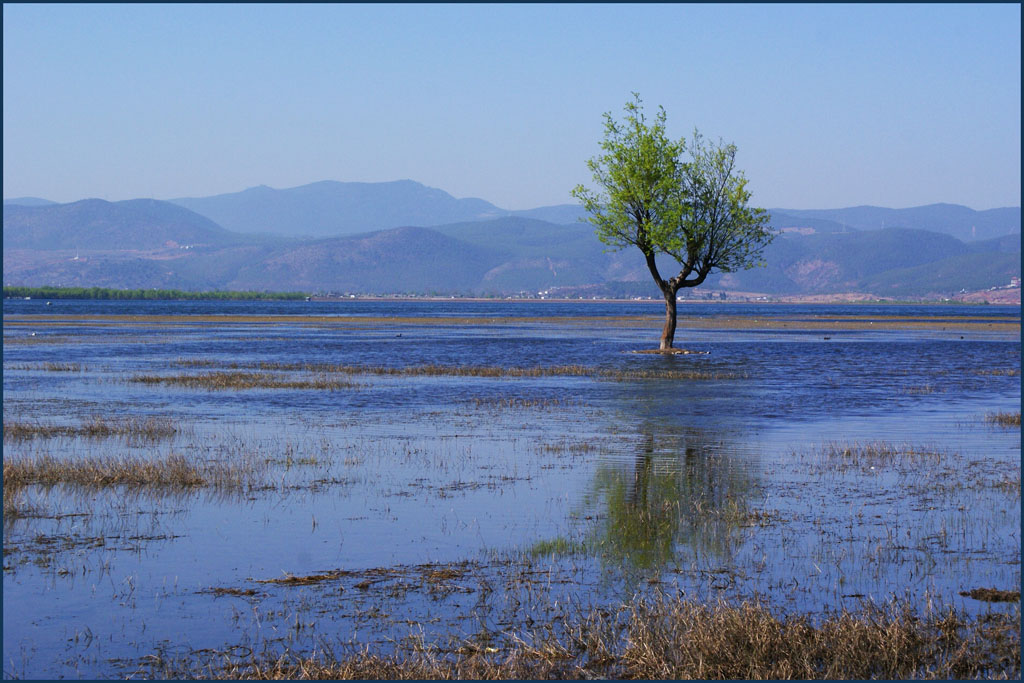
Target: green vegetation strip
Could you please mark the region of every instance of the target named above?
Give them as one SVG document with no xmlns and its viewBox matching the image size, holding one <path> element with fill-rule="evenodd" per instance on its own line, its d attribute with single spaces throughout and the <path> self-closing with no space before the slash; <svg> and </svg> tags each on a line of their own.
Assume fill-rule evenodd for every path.
<svg viewBox="0 0 1024 683">
<path fill-rule="evenodd" d="M 32 287 L 4 286 L 3 293 L 4 298 L 75 299 L 128 300 L 304 300 L 308 294 L 298 292 L 210 291 L 203 292 L 168 289 L 115 289 L 95 287 L 90 288 L 78 287 Z"/>
<path fill-rule="evenodd" d="M 779 617 L 759 603 L 707 605 L 677 597 L 646 599 L 636 598 L 616 610 L 597 609 L 559 614 L 554 624 L 535 624 L 528 633 L 483 633 L 447 650 L 423 645 L 400 648 L 399 653 L 385 657 L 364 649 L 341 659 L 330 653 L 230 656 L 226 653 L 203 663 L 149 658 L 148 667 L 153 677 L 231 679 L 801 679 L 895 679 L 1020 678 L 1019 608 L 1015 614 L 991 613 L 975 621 L 951 609 L 919 614 L 894 604 L 832 615 L 816 624 L 804 616 Z"/>
</svg>

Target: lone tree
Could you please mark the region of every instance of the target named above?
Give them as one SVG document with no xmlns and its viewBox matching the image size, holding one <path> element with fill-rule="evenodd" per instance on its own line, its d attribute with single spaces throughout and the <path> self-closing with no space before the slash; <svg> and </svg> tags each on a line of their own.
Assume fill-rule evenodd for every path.
<svg viewBox="0 0 1024 683">
<path fill-rule="evenodd" d="M 600 146 L 604 153 L 586 162 L 600 190 L 595 194 L 580 184 L 571 192 L 588 212 L 601 242 L 618 249 L 633 245 L 643 253 L 648 269 L 666 300 L 666 319 L 658 350 L 671 353 L 677 322 L 676 300 L 679 289 L 701 285 L 712 271 L 729 272 L 761 265 L 761 253 L 774 237 L 768 227 L 768 214 L 764 209 L 748 207 L 747 180 L 735 166 L 736 145 L 709 144 L 696 132 L 688 145 L 684 138 L 675 143 L 665 135 L 666 114 L 662 107 L 652 125 L 647 124 L 639 94 L 633 93 L 634 100 L 625 104 L 625 120 L 618 122 L 605 113 L 605 137 Z M 669 254 L 682 266 L 678 274 L 668 279 L 662 278 L 656 263 L 657 254 Z"/>
</svg>

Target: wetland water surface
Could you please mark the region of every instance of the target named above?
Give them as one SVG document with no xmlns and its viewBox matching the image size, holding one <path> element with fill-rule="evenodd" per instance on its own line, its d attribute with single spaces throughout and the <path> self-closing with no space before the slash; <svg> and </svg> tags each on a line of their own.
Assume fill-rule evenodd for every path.
<svg viewBox="0 0 1024 683">
<path fill-rule="evenodd" d="M 151 671 L 155 661 L 368 645 L 383 653 L 403 641 L 446 643 L 474 638 L 496 648 L 527 625 L 563 614 L 567 606 L 614 608 L 635 595 L 655 591 L 702 601 L 760 599 L 782 614 L 822 615 L 897 598 L 917 608 L 940 603 L 974 615 L 1019 610 L 1019 602 L 995 602 L 966 595 L 981 588 L 1020 593 L 1020 307 L 682 305 L 676 345 L 703 353 L 668 357 L 631 353 L 656 345 L 662 311 L 657 305 L 434 302 L 283 303 L 4 301 L 4 672 L 7 677 L 113 677 Z M 993 418 L 1017 414 L 1017 426 Z"/>
</svg>

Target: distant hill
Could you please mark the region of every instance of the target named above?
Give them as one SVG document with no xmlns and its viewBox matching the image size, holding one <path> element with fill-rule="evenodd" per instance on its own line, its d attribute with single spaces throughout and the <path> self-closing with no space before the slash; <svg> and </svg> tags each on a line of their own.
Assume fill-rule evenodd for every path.
<svg viewBox="0 0 1024 683">
<path fill-rule="evenodd" d="M 336 238 L 269 243 L 226 240 L 222 246 L 189 250 L 175 249 L 152 252 L 101 250 L 64 251 L 4 247 L 4 283 L 16 285 L 45 285 L 330 292 L 450 294 L 511 294 L 558 289 L 600 295 L 623 293 L 658 294 L 640 254 L 633 248 L 610 253 L 586 226 L 561 225 L 514 216 L 431 228 L 407 227 Z M 702 289 L 684 291 L 683 295 L 697 295 L 708 289 L 786 294 L 808 294 L 858 291 L 893 297 L 947 296 L 964 288 L 970 290 L 1006 285 L 1012 275 L 1020 275 L 1020 241 L 1012 236 L 966 243 L 944 234 L 890 227 L 886 230 L 837 233 L 796 234 L 774 240 L 764 254 L 767 267 L 709 277 Z M 677 272 L 677 266 L 669 259 L 658 259 L 665 277 Z"/>
<path fill-rule="evenodd" d="M 786 234 L 801 234 L 801 230 L 805 234 L 825 233 L 823 234 L 854 232 L 859 229 L 839 222 L 825 219 L 798 216 L 776 209 L 769 212 L 769 223 L 771 227 Z"/>
<path fill-rule="evenodd" d="M 209 218 L 227 229 L 242 233 L 271 233 L 293 237 L 340 236 L 404 226 L 430 227 L 510 216 L 535 219 L 558 224 L 575 224 L 586 218 L 586 212 L 577 204 L 564 204 L 513 211 L 503 209 L 481 199 L 456 199 L 444 191 L 409 180 L 369 183 L 326 181 L 281 190 L 262 186 L 240 192 L 206 197 L 169 200 Z M 838 209 L 807 210 L 778 208 L 769 210 L 772 226 L 778 228 L 810 228 L 819 234 L 901 227 L 949 234 L 963 241 L 981 240 L 1022 231 L 1020 207 L 1003 208 L 980 211 L 953 204 L 934 204 L 904 209 L 863 206 Z"/>
<path fill-rule="evenodd" d="M 585 224 L 586 212 L 579 205 L 570 203 L 513 211 L 504 209 L 484 200 L 474 198 L 458 199 L 439 189 L 428 187 L 412 180 L 372 183 L 326 181 L 285 189 L 258 186 L 239 192 L 203 197 L 178 198 L 168 201 L 198 213 L 231 232 L 290 238 L 337 237 L 406 226 L 431 227 L 508 217 L 527 218 L 557 224 Z M 1010 207 L 978 211 L 956 204 L 936 204 L 903 209 L 863 206 L 834 209 L 769 209 L 771 226 L 788 234 L 826 234 L 900 227 L 947 234 L 967 243 L 1021 232 L 1021 207 Z M 24 197 L 4 200 L 4 207 L 54 205 L 46 199 Z"/>
<path fill-rule="evenodd" d="M 437 231 L 471 245 L 489 249 L 501 258 L 486 271 L 481 287 L 496 292 L 538 291 L 559 286 L 575 286 L 612 279 L 630 279 L 646 275 L 646 267 L 641 256 L 628 251 L 612 252 L 596 238 L 592 227 L 584 224 L 559 224 L 516 216 L 511 216 L 491 220 L 434 227 Z"/>
<path fill-rule="evenodd" d="M 785 215 L 787 220 L 800 219 L 817 219 L 829 221 L 859 230 L 877 230 L 885 228 L 899 227 L 937 232 L 951 235 L 963 241 L 986 239 L 1021 232 L 1021 207 L 1011 207 L 977 211 L 964 206 L 952 204 L 933 204 L 924 206 L 902 209 L 893 209 L 870 206 L 862 206 L 839 209 L 809 210 L 770 209 L 772 216 Z"/>
<path fill-rule="evenodd" d="M 56 203 L 49 200 L 35 197 L 18 197 L 18 198 L 3 199 L 3 206 L 44 206 L 56 204 Z"/>
<path fill-rule="evenodd" d="M 1021 234 L 1012 234 L 986 240 L 981 240 L 967 243 L 967 248 L 972 252 L 978 253 L 991 252 L 998 252 L 1010 254 L 1021 254 Z"/>
<path fill-rule="evenodd" d="M 526 210 L 510 211 L 510 215 L 519 217 L 528 218 L 559 224 L 576 224 L 587 217 L 587 212 L 578 204 L 562 204 Z"/>
<path fill-rule="evenodd" d="M 238 237 L 204 217 L 181 207 L 160 200 L 142 199 L 114 202 L 97 199 L 88 199 L 73 203 L 38 206 L 6 205 L 3 210 L 3 233 L 4 249 L 61 250 L 66 249 L 119 250 L 139 250 L 191 246 L 222 246 L 239 241 Z"/>
<path fill-rule="evenodd" d="M 837 234 L 817 234 L 776 239 L 764 252 L 766 267 L 728 274 L 716 274 L 708 279 L 708 286 L 749 291 L 760 291 L 784 294 L 860 291 L 886 296 L 920 296 L 1008 284 L 1010 275 L 1020 275 L 1020 236 L 1007 236 L 990 240 L 966 243 L 947 235 L 926 231 L 895 228 Z"/>
<path fill-rule="evenodd" d="M 379 183 L 365 183 L 324 181 L 293 188 L 280 190 L 262 186 L 236 193 L 200 198 L 183 198 L 170 201 L 207 217 L 229 230 L 244 233 L 273 233 L 295 237 L 334 237 L 402 226 L 426 227 L 450 223 L 497 217 L 509 213 L 481 199 L 457 199 L 445 192 L 410 180 Z"/>
<path fill-rule="evenodd" d="M 476 290 L 489 266 L 497 257 L 488 249 L 467 244 L 426 228 L 406 227 L 356 236 L 312 241 L 271 251 L 258 260 L 242 265 L 226 284 L 226 288 L 246 290 L 267 288 L 268 283 L 288 283 L 287 288 L 294 290 L 381 293 L 470 293 Z"/>
<path fill-rule="evenodd" d="M 457 199 L 444 191 L 409 180 L 372 183 L 323 181 L 288 189 L 275 189 L 263 185 L 240 192 L 207 197 L 174 199 L 170 201 L 207 217 L 229 230 L 244 233 L 268 233 L 294 237 L 336 237 L 404 226 L 428 227 L 514 216 L 536 219 L 558 224 L 576 223 L 585 213 L 580 205 L 566 204 L 519 211 L 510 211 L 476 198 Z"/>
<path fill-rule="evenodd" d="M 575 221 L 583 215 L 579 206 L 568 204 L 511 212 L 479 199 L 460 199 L 411 181 L 388 183 L 339 183 L 328 181 L 285 190 L 255 188 L 236 194 L 173 202 L 144 199 L 115 202 L 92 199 L 71 203 L 28 206 L 7 201 L 3 208 L 4 284 L 200 289 L 341 291 L 371 293 L 513 294 L 558 289 L 597 295 L 631 292 L 657 294 L 641 254 L 635 249 L 613 251 L 598 241 L 590 223 Z M 1019 208 L 978 212 L 952 204 L 896 210 L 870 207 L 820 211 L 772 210 L 771 225 L 782 233 L 764 252 L 765 268 L 710 276 L 701 290 L 714 289 L 780 294 L 811 294 L 859 291 L 884 296 L 930 296 L 1005 285 L 1020 269 Z M 180 203 L 222 214 L 246 229 L 230 229 Z M 664 277 L 679 271 L 672 259 L 658 257 Z M 958 238 L 947 231 L 963 231 L 968 222 L 976 239 Z M 931 229 L 888 225 L 896 220 L 935 227 Z M 1009 232 L 981 237 L 1001 226 Z M 886 229 L 871 225 L 885 215 Z"/>
</svg>

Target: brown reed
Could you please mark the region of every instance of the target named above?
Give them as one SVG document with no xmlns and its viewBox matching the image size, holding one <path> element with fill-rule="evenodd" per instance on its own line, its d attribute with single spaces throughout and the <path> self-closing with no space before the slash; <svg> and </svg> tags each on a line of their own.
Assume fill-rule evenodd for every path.
<svg viewBox="0 0 1024 683">
<path fill-rule="evenodd" d="M 5 497 L 27 485 L 69 485 L 96 488 L 118 486 L 177 489 L 206 486 L 218 488 L 236 488 L 254 484 L 257 472 L 256 463 L 247 460 L 235 463 L 198 463 L 179 454 L 171 453 L 163 457 L 143 458 L 132 456 L 95 456 L 64 460 L 47 455 L 18 455 L 3 458 L 3 491 Z"/>
<path fill-rule="evenodd" d="M 37 438 L 70 437 L 83 437 L 97 439 L 116 437 L 134 438 L 153 441 L 174 436 L 179 430 L 172 418 L 158 417 L 132 417 L 112 420 L 99 416 L 94 416 L 79 426 L 55 425 L 17 421 L 4 422 L 4 440 L 19 441 Z"/>
<path fill-rule="evenodd" d="M 986 416 L 986 421 L 990 423 L 1005 427 L 1021 427 L 1021 411 L 1014 412 L 1001 412 L 990 414 Z"/>
<path fill-rule="evenodd" d="M 356 384 L 342 380 L 328 378 L 323 376 L 308 378 L 291 379 L 265 372 L 234 372 L 216 372 L 200 374 L 160 375 L 134 375 L 129 380 L 133 382 L 154 385 L 159 384 L 174 385 L 211 390 L 278 389 L 301 389 L 334 390 L 353 388 Z"/>
<path fill-rule="evenodd" d="M 833 614 L 816 623 L 804 616 L 777 616 L 760 603 L 706 605 L 676 597 L 635 599 L 615 612 L 599 609 L 560 616 L 557 629 L 548 624 L 535 625 L 527 635 L 469 640 L 449 651 L 419 646 L 384 657 L 366 649 L 340 659 L 327 652 L 220 660 L 201 666 L 153 660 L 154 675 L 224 679 L 679 679 L 889 679 L 1018 678 L 1020 674 L 1019 615 L 994 613 L 975 621 L 949 608 L 922 615 L 893 603 L 883 608 L 868 604 L 858 611 Z"/>
</svg>

